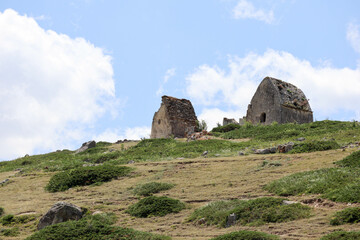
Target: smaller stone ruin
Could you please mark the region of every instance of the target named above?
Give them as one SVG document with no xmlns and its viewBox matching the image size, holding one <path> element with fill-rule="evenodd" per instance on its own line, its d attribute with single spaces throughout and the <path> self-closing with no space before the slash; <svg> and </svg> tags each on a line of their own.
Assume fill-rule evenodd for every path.
<svg viewBox="0 0 360 240">
<path fill-rule="evenodd" d="M 197 125 L 197 118 L 193 107 L 190 101 L 186 99 L 180 99 L 168 96 L 162 96 L 162 102 L 159 110 L 155 113 L 153 118 L 151 134 L 151 138 L 167 138 L 172 137 L 183 138 L 188 136 L 195 132 Z"/>
</svg>

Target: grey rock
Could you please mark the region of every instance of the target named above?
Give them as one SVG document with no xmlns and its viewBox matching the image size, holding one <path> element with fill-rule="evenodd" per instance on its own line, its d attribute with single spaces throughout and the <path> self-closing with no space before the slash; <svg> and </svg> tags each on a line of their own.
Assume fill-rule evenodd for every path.
<svg viewBox="0 0 360 240">
<path fill-rule="evenodd" d="M 204 151 L 202 154 L 202 156 L 206 156 L 208 153 L 208 151 Z"/>
<path fill-rule="evenodd" d="M 183 157 L 180 157 L 175 159 L 179 160 L 183 160 L 185 158 Z"/>
<path fill-rule="evenodd" d="M 289 205 L 298 203 L 299 202 L 292 201 L 284 200 L 282 204 L 285 205 Z"/>
<path fill-rule="evenodd" d="M 255 153 L 258 154 L 270 154 L 270 149 L 259 149 L 255 150 Z"/>
<path fill-rule="evenodd" d="M 245 153 L 241 151 L 237 154 L 240 156 L 244 156 L 245 154 Z"/>
<path fill-rule="evenodd" d="M 230 227 L 236 224 L 236 215 L 237 214 L 233 213 L 231 214 L 227 217 L 227 220 L 225 228 L 226 227 Z"/>
<path fill-rule="evenodd" d="M 94 148 L 96 146 L 96 142 L 92 140 L 93 141 L 90 141 L 83 143 L 81 147 L 77 150 L 76 151 L 75 153 L 79 153 L 88 150 L 86 149 Z"/>
<path fill-rule="evenodd" d="M 270 153 L 276 153 L 277 149 L 277 147 L 273 147 L 269 148 Z"/>
<path fill-rule="evenodd" d="M 301 138 L 298 138 L 294 141 L 305 141 L 305 138 L 303 137 L 299 137 Z"/>
<path fill-rule="evenodd" d="M 279 152 L 282 153 L 286 153 L 293 149 L 294 143 L 292 142 L 288 142 L 290 143 L 279 145 L 278 144 L 278 148 L 277 146 Z"/>
<path fill-rule="evenodd" d="M 81 208 L 72 204 L 64 202 L 59 202 L 55 204 L 54 204 L 46 214 L 41 218 L 37 227 L 38 230 L 40 230 L 47 226 L 71 220 L 78 220 L 82 218 L 82 212 Z"/>
<path fill-rule="evenodd" d="M 197 223 L 198 225 L 202 225 L 206 223 L 206 222 L 205 218 L 202 218 L 198 220 Z"/>
<path fill-rule="evenodd" d="M 132 160 L 127 163 L 129 164 L 134 164 L 135 162 L 136 161 Z"/>
<path fill-rule="evenodd" d="M 216 157 L 222 156 L 219 154 L 215 154 L 215 158 Z"/>
<path fill-rule="evenodd" d="M 2 181 L 1 180 L 0 185 L 6 184 L 5 183 L 9 182 L 9 179 L 6 179 Z"/>
</svg>

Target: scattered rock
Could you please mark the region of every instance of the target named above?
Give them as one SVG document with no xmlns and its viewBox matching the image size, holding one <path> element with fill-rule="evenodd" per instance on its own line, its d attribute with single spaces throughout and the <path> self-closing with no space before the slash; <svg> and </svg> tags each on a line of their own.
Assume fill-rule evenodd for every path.
<svg viewBox="0 0 360 240">
<path fill-rule="evenodd" d="M 294 204 L 299 202 L 293 201 L 284 200 L 283 203 L 283 205 L 289 205 Z"/>
<path fill-rule="evenodd" d="M 81 147 L 77 150 L 76 151 L 75 153 L 79 153 L 88 150 L 86 149 L 94 148 L 96 146 L 96 142 L 92 140 L 93 141 L 90 141 L 83 143 Z"/>
<path fill-rule="evenodd" d="M 298 138 L 294 141 L 305 141 L 305 138 L 303 137 L 299 137 L 301 138 Z"/>
<path fill-rule="evenodd" d="M 204 151 L 201 156 L 202 156 L 206 157 L 208 153 L 208 151 Z"/>
<path fill-rule="evenodd" d="M 2 181 L 1 180 L 0 185 L 3 185 L 7 183 L 8 181 L 9 183 L 9 179 L 6 179 Z"/>
<path fill-rule="evenodd" d="M 199 225 L 204 225 L 206 222 L 205 218 L 200 218 L 202 219 L 199 219 L 196 223 Z"/>
<path fill-rule="evenodd" d="M 294 143 L 292 142 L 288 142 L 290 143 L 280 145 L 279 144 L 277 148 L 280 153 L 286 153 L 293 149 Z"/>
<path fill-rule="evenodd" d="M 55 204 L 54 204 L 46 214 L 41 218 L 37 227 L 38 230 L 40 230 L 47 226 L 63 222 L 70 220 L 78 220 L 82 218 L 82 212 L 81 208 L 69 203 L 63 202 L 59 202 Z"/>
<path fill-rule="evenodd" d="M 269 148 L 270 153 L 276 153 L 277 149 L 277 147 L 273 147 Z"/>
<path fill-rule="evenodd" d="M 215 158 L 216 157 L 222 156 L 219 154 L 215 154 Z"/>
<path fill-rule="evenodd" d="M 135 162 L 136 161 L 132 160 L 127 163 L 129 164 L 134 164 Z"/>
<path fill-rule="evenodd" d="M 256 151 L 255 149 L 255 154 L 270 154 L 270 152 L 271 154 L 270 149 L 257 149 Z"/>
<path fill-rule="evenodd" d="M 227 217 L 227 220 L 225 228 L 226 226 L 227 228 L 232 226 L 236 224 L 236 215 L 237 214 L 233 213 L 231 214 Z"/>
<path fill-rule="evenodd" d="M 245 153 L 241 151 L 237 154 L 240 156 L 244 156 L 245 154 Z"/>
<path fill-rule="evenodd" d="M 93 215 L 100 214 L 104 213 L 101 211 L 95 211 L 95 212 L 91 214 Z"/>
<path fill-rule="evenodd" d="M 175 159 L 179 160 L 183 160 L 185 158 L 183 157 L 180 157 Z"/>
</svg>

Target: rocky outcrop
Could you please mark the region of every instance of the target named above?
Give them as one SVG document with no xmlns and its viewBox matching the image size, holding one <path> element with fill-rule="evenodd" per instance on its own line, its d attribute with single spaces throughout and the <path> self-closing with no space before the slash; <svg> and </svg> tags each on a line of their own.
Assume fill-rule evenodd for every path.
<svg viewBox="0 0 360 240">
<path fill-rule="evenodd" d="M 45 227 L 51 225 L 71 220 L 78 220 L 82 218 L 82 209 L 72 204 L 64 202 L 58 202 L 50 208 L 50 210 L 41 218 L 37 227 L 38 231 Z"/>
<path fill-rule="evenodd" d="M 186 99 L 180 99 L 172 97 L 167 96 L 163 96 L 161 105 L 158 111 L 154 114 L 151 133 L 151 138 L 163 138 L 174 137 L 183 138 L 195 132 L 197 124 L 197 118 L 193 107 L 190 101 Z"/>
<path fill-rule="evenodd" d="M 229 119 L 225 117 L 223 119 L 223 126 L 230 124 L 239 124 L 234 118 L 230 119 Z"/>
<path fill-rule="evenodd" d="M 79 153 L 88 150 L 86 149 L 94 148 L 96 146 L 96 142 L 92 140 L 93 141 L 90 141 L 83 143 L 81 147 L 77 150 L 76 149 L 75 153 Z"/>
</svg>

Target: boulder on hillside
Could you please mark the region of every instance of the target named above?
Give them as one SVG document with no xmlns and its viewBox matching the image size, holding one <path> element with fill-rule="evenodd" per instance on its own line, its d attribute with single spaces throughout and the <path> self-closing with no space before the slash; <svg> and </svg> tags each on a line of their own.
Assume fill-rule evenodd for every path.
<svg viewBox="0 0 360 240">
<path fill-rule="evenodd" d="M 93 140 L 91 141 L 90 141 L 83 143 L 81 147 L 78 150 L 77 149 L 75 153 L 79 153 L 88 150 L 86 149 L 94 148 L 96 146 L 96 142 Z"/>
<path fill-rule="evenodd" d="M 63 202 L 59 202 L 55 204 L 54 204 L 46 214 L 41 218 L 37 227 L 38 230 L 40 230 L 47 226 L 71 220 L 78 220 L 82 218 L 82 212 L 81 208 L 75 205 L 69 203 Z"/>
</svg>

